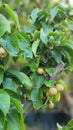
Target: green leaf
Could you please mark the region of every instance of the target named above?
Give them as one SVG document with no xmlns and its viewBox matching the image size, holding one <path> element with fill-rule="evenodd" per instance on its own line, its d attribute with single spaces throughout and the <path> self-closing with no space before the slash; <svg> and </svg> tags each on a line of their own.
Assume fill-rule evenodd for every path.
<svg viewBox="0 0 73 130">
<path fill-rule="evenodd" d="M 51 75 L 55 72 L 55 68 L 49 67 L 50 68 L 46 68 L 45 71 L 50 75 Z"/>
<path fill-rule="evenodd" d="M 67 25 L 70 30 L 73 31 L 73 23 L 72 22 L 68 22 Z"/>
<path fill-rule="evenodd" d="M 35 22 L 38 17 L 38 15 L 39 9 L 37 8 L 33 10 L 31 14 L 31 17 L 34 22 Z"/>
<path fill-rule="evenodd" d="M 20 49 L 25 51 L 25 49 L 28 49 L 28 44 L 24 41 L 19 41 L 19 45 Z"/>
<path fill-rule="evenodd" d="M 52 80 L 45 80 L 44 84 L 48 87 L 53 87 L 54 85 L 54 81 Z"/>
<path fill-rule="evenodd" d="M 19 80 L 20 80 L 20 81 L 27 89 L 31 89 L 32 87 L 33 86 L 31 81 L 27 75 L 21 72 L 14 70 L 10 69 L 9 71 L 8 69 L 8 73 L 9 73 L 14 76 Z"/>
<path fill-rule="evenodd" d="M 59 102 L 61 97 L 61 95 L 59 91 L 54 97 L 54 102 Z"/>
<path fill-rule="evenodd" d="M 42 9 L 40 9 L 38 13 L 38 17 L 39 15 L 38 20 L 39 22 L 40 20 L 43 21 L 43 19 L 46 19 L 47 14 L 46 10 Z"/>
<path fill-rule="evenodd" d="M 48 24 L 47 23 L 44 27 L 44 32 L 48 37 L 48 34 L 52 32 L 53 30 L 53 26 L 52 26 Z"/>
<path fill-rule="evenodd" d="M 18 39 L 27 43 L 28 43 L 27 39 L 20 33 L 18 31 L 13 33 L 17 36 Z"/>
<path fill-rule="evenodd" d="M 25 27 L 23 30 L 23 32 L 28 33 L 32 33 L 36 28 L 36 26 L 34 25 L 30 25 L 32 26 Z"/>
<path fill-rule="evenodd" d="M 42 104 L 41 95 L 40 90 L 38 88 L 34 88 L 32 92 L 31 93 L 31 99 L 33 103 L 33 107 L 36 109 L 37 109 L 41 108 Z"/>
<path fill-rule="evenodd" d="M 65 130 L 73 130 L 73 118 L 72 121 L 71 119 L 67 125 L 66 124 Z"/>
<path fill-rule="evenodd" d="M 34 87 L 37 88 L 43 87 L 41 86 L 44 84 L 44 80 L 45 80 L 44 76 L 41 76 L 35 73 L 33 75 Z"/>
<path fill-rule="evenodd" d="M 6 40 L 2 40 L 2 44 L 1 42 L 2 45 L 11 56 L 15 56 L 15 58 L 18 54 L 18 50 L 17 50 Z"/>
<path fill-rule="evenodd" d="M 36 39 L 40 39 L 40 31 L 36 30 L 35 29 L 34 34 L 33 40 L 36 41 L 38 40 Z"/>
<path fill-rule="evenodd" d="M 3 88 L 5 89 L 9 89 L 15 91 L 17 91 L 17 86 L 15 82 L 14 83 L 13 79 L 9 78 L 5 78 L 3 84 Z"/>
<path fill-rule="evenodd" d="M 19 46 L 20 48 L 23 52 L 24 58 L 33 58 L 33 55 L 32 50 L 27 41 L 21 40 L 19 42 Z"/>
<path fill-rule="evenodd" d="M 20 118 L 20 130 L 26 130 L 26 129 L 23 116 Z"/>
<path fill-rule="evenodd" d="M 26 48 L 24 54 L 24 58 L 31 58 L 32 60 L 33 56 L 32 49 L 30 48 Z"/>
<path fill-rule="evenodd" d="M 67 43 L 69 44 L 65 44 L 62 46 L 67 47 L 71 49 L 73 49 L 73 43 Z"/>
<path fill-rule="evenodd" d="M 61 54 L 60 50 L 52 50 L 51 52 L 53 56 L 53 57 L 58 64 L 60 62 L 62 58 L 62 54 Z"/>
<path fill-rule="evenodd" d="M 13 69 L 9 69 L 7 72 L 12 75 L 14 76 L 19 80 L 20 80 L 23 85 L 24 83 L 24 79 L 19 71 Z"/>
<path fill-rule="evenodd" d="M 7 72 L 12 75 L 16 77 L 17 79 L 21 81 L 22 84 L 24 84 L 24 80 L 20 72 L 16 70 L 12 69 L 9 69 Z"/>
<path fill-rule="evenodd" d="M 19 50 L 19 40 L 18 37 L 15 35 L 15 33 L 14 33 L 9 37 L 9 41 L 14 48 L 16 48 L 17 50 Z M 8 40 L 8 39 L 5 39 Z M 8 37 L 7 38 L 8 38 Z"/>
<path fill-rule="evenodd" d="M 70 65 L 71 63 L 71 57 L 68 52 L 64 50 L 64 55 L 63 53 L 64 56 L 67 60 Z"/>
<path fill-rule="evenodd" d="M 35 57 L 36 57 L 36 54 L 37 50 L 40 40 L 38 38 L 37 40 L 33 42 L 32 47 L 32 51 Z"/>
<path fill-rule="evenodd" d="M 68 47 L 68 46 L 63 46 L 63 48 L 68 53 L 68 57 L 67 57 L 68 59 L 67 60 L 70 60 L 70 64 L 69 67 L 72 66 L 73 69 L 73 49 L 71 47 Z M 67 56 L 67 55 L 66 56 Z M 70 58 L 69 58 L 70 57 Z"/>
<path fill-rule="evenodd" d="M 56 16 L 58 12 L 58 7 L 56 6 L 53 8 L 52 8 L 50 12 L 51 20 L 55 20 L 54 19 Z"/>
<path fill-rule="evenodd" d="M 29 77 L 25 74 L 21 72 L 20 73 L 23 79 L 23 83 L 24 85 L 27 89 L 31 89 L 33 85 Z"/>
<path fill-rule="evenodd" d="M 0 89 L 0 108 L 3 113 L 4 113 L 5 117 L 8 112 L 10 107 L 10 97 L 4 90 Z"/>
<path fill-rule="evenodd" d="M 4 90 L 9 94 L 9 96 L 14 98 L 18 100 L 20 100 L 20 95 L 18 94 L 19 93 L 12 90 L 8 89 Z"/>
<path fill-rule="evenodd" d="M 45 33 L 43 29 L 41 29 L 40 36 L 41 41 L 45 44 L 47 44 L 48 40 L 47 38 L 47 34 Z"/>
<path fill-rule="evenodd" d="M 0 69 L 0 85 L 3 81 L 4 73 L 4 71 L 1 67 Z"/>
<path fill-rule="evenodd" d="M 25 130 L 24 125 L 22 121 L 22 117 L 20 116 L 16 110 L 12 110 L 8 113 L 7 118 L 7 130 Z M 22 127 L 21 125 L 22 123 Z"/>
<path fill-rule="evenodd" d="M 19 23 L 18 16 L 15 11 L 14 11 L 10 8 L 8 4 L 3 4 L 2 6 L 4 10 L 8 13 L 14 22 L 16 26 L 16 28 L 19 28 Z"/>
<path fill-rule="evenodd" d="M 0 37 L 4 35 L 6 33 L 4 32 L 9 32 L 10 34 L 11 28 L 10 30 L 10 25 L 6 18 L 1 14 L 0 15 Z"/>
<path fill-rule="evenodd" d="M 17 110 L 20 114 L 22 117 L 23 111 L 23 110 L 21 102 L 16 99 L 11 97 L 10 99 L 13 104 L 17 109 Z"/>
<path fill-rule="evenodd" d="M 30 62 L 29 66 L 32 72 L 35 72 L 39 65 L 39 60 L 38 59 L 34 59 L 31 61 Z"/>
</svg>

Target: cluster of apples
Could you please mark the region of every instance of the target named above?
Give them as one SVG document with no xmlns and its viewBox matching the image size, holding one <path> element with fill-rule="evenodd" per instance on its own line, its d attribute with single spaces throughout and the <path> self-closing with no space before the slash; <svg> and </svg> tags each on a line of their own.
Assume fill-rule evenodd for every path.
<svg viewBox="0 0 73 130">
<path fill-rule="evenodd" d="M 57 95 L 59 93 L 64 91 L 64 86 L 62 84 L 58 83 L 57 83 L 55 87 L 51 87 L 48 92 L 49 95 L 53 97 Z M 54 107 L 54 103 L 51 101 L 50 100 L 48 107 L 49 109 L 53 109 Z"/>
<path fill-rule="evenodd" d="M 4 58 L 8 55 L 7 54 L 6 50 L 2 47 L 0 47 L 0 58 Z"/>
<path fill-rule="evenodd" d="M 62 84 L 58 83 L 53 87 L 49 88 L 48 93 L 47 91 L 47 95 L 51 97 L 51 98 L 56 96 L 58 93 L 63 92 L 65 88 L 64 87 Z M 54 105 L 53 101 L 50 101 L 48 105 L 49 110 L 50 109 L 53 109 L 55 105 Z M 41 75 L 44 74 L 44 70 L 42 68 L 38 68 L 37 71 L 37 73 Z"/>
</svg>

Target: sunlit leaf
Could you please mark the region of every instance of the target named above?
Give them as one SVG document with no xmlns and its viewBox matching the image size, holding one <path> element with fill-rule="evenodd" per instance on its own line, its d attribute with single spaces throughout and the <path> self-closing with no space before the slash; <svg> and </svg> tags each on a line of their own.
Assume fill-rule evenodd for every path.
<svg viewBox="0 0 73 130">
<path fill-rule="evenodd" d="M 8 13 L 14 22 L 16 26 L 16 28 L 19 28 L 19 22 L 17 13 L 10 8 L 8 4 L 3 4 L 2 6 L 4 10 Z"/>
<path fill-rule="evenodd" d="M 38 15 L 39 9 L 37 8 L 33 10 L 31 14 L 31 17 L 34 22 L 35 22 L 38 17 Z"/>
<path fill-rule="evenodd" d="M 0 37 L 4 35 L 6 33 L 4 32 L 9 32 L 9 34 L 11 30 L 9 21 L 1 14 L 0 15 Z"/>
<path fill-rule="evenodd" d="M 35 57 L 36 55 L 37 49 L 40 41 L 39 40 L 38 38 L 37 40 L 33 42 L 32 47 L 32 51 L 34 55 Z"/>
<path fill-rule="evenodd" d="M 43 29 L 41 29 L 40 36 L 40 38 L 44 44 L 47 44 L 48 40 L 47 38 L 47 34 L 45 33 Z"/>
<path fill-rule="evenodd" d="M 7 40 L 2 40 L 2 44 L 1 42 L 2 45 L 11 56 L 17 56 L 18 54 L 18 50 L 13 47 Z"/>
<path fill-rule="evenodd" d="M 50 13 L 51 17 L 51 21 L 52 19 L 53 21 L 56 16 L 58 11 L 58 9 L 55 5 L 55 7 L 51 9 Z"/>
</svg>

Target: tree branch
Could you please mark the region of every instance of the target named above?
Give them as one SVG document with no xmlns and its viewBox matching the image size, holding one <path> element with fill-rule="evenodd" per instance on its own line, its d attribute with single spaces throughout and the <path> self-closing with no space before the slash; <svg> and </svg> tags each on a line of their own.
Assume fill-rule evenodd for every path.
<svg viewBox="0 0 73 130">
<path fill-rule="evenodd" d="M 61 61 L 57 66 L 55 72 L 51 75 L 50 80 L 51 80 L 55 79 L 58 74 L 62 71 L 64 70 L 65 63 Z"/>
<path fill-rule="evenodd" d="M 37 1 L 39 0 L 34 0 L 36 4 L 39 8 L 42 8 L 39 2 Z"/>
</svg>

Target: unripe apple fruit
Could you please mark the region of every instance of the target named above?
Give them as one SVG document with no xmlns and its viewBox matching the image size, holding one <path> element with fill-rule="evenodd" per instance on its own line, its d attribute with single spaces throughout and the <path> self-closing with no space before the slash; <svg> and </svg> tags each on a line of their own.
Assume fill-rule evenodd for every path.
<svg viewBox="0 0 73 130">
<path fill-rule="evenodd" d="M 58 91 L 64 91 L 64 86 L 61 84 L 57 84 L 56 87 Z"/>
<path fill-rule="evenodd" d="M 50 88 L 48 93 L 49 93 L 50 96 L 53 96 L 57 94 L 57 89 L 55 87 L 51 87 L 53 88 Z"/>
<path fill-rule="evenodd" d="M 49 109 L 53 109 L 54 107 L 54 103 L 52 102 L 50 102 L 48 106 Z"/>
<path fill-rule="evenodd" d="M 38 68 L 37 71 L 38 74 L 42 75 L 44 72 L 44 70 L 42 68 Z"/>
<path fill-rule="evenodd" d="M 0 47 L 0 56 L 1 58 L 5 58 L 7 55 L 7 54 L 6 50 L 2 47 Z"/>
</svg>

